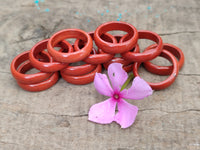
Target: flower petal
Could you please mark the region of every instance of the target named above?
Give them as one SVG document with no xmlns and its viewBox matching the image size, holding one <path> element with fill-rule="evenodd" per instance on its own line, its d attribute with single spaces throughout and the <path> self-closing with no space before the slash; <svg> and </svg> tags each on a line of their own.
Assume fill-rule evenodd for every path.
<svg viewBox="0 0 200 150">
<path fill-rule="evenodd" d="M 131 126 L 134 122 L 138 111 L 138 108 L 136 106 L 132 105 L 125 101 L 121 99 L 119 103 L 118 101 L 118 112 L 115 117 L 114 121 L 115 121 L 122 126 L 120 127 L 122 128 L 127 128 Z"/>
<path fill-rule="evenodd" d="M 118 63 L 113 63 L 109 65 L 108 70 L 108 74 L 112 84 L 114 91 L 118 91 L 118 92 L 120 91 L 123 84 L 124 84 L 128 77 L 128 75 L 124 69 L 122 68 L 122 64 Z"/>
<path fill-rule="evenodd" d="M 153 91 L 151 87 L 148 84 L 148 83 L 139 77 L 135 77 L 133 81 L 132 86 L 128 89 L 126 91 L 126 89 L 122 91 L 121 92 L 122 97 L 128 99 L 138 99 L 136 100 L 142 99 L 148 96 L 152 95 Z"/>
<path fill-rule="evenodd" d="M 106 75 L 105 74 L 97 73 L 96 73 L 94 81 L 94 85 L 97 91 L 101 94 L 106 96 L 110 96 L 108 97 L 112 96 L 113 90 L 110 85 L 109 81 Z"/>
<path fill-rule="evenodd" d="M 89 115 L 88 120 L 98 123 L 103 124 L 108 124 L 112 122 L 113 121 L 114 121 L 115 112 L 116 104 L 117 102 L 110 98 L 110 99 L 107 100 L 93 105 L 90 109 L 89 111 Z"/>
</svg>

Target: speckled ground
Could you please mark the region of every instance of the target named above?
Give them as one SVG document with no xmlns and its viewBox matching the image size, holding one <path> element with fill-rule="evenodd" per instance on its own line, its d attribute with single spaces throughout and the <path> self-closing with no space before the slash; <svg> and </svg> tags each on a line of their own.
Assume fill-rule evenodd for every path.
<svg viewBox="0 0 200 150">
<path fill-rule="evenodd" d="M 37 1 L 31 0 L 27 1 L 23 0 L 7 0 L 1 2 L 0 21 L 0 131 L 0 150 L 62 150 L 66 149 L 75 150 L 79 149 L 96 150 L 166 150 L 186 150 L 196 150 L 200 149 L 200 71 L 199 67 L 200 61 L 200 43 L 200 0 L 156 0 L 152 1 L 142 0 L 126 0 L 122 1 L 116 0 L 82 0 L 53 0 Z M 153 95 L 141 101 L 127 101 L 139 107 L 139 111 L 135 122 L 130 128 L 123 130 L 115 123 L 108 125 L 101 125 L 92 123 L 87 120 L 88 111 L 91 105 L 106 99 L 95 91 L 93 84 L 81 86 L 72 85 L 67 83 L 62 79 L 54 86 L 46 91 L 33 93 L 25 91 L 18 87 L 10 72 L 10 64 L 13 58 L 18 54 L 31 48 L 36 42 L 49 37 L 57 31 L 67 28 L 78 28 L 88 31 L 93 31 L 100 23 L 114 20 L 119 20 L 128 22 L 134 25 L 138 30 L 143 29 L 154 31 L 160 34 L 164 42 L 173 44 L 181 48 L 185 55 L 185 64 L 173 85 L 166 89 L 161 91 L 155 91 Z M 149 74 L 144 69 L 140 69 L 141 74 L 147 81 L 160 81 L 166 78 Z M 161 64 L 165 59 L 157 59 L 153 61 Z M 140 40 L 141 45 L 145 45 L 145 40 Z"/>
</svg>

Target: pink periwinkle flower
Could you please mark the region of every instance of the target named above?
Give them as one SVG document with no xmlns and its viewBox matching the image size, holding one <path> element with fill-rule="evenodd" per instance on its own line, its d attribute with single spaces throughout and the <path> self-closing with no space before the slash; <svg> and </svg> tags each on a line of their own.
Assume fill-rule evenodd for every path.
<svg viewBox="0 0 200 150">
<path fill-rule="evenodd" d="M 132 83 L 132 86 L 128 89 L 121 90 L 121 88 L 128 78 L 128 74 L 123 70 L 122 65 L 123 64 L 117 63 L 112 63 L 108 68 L 108 75 L 110 79 L 112 86 L 112 88 L 107 77 L 105 74 L 97 73 L 96 73 L 94 81 L 94 85 L 97 91 L 102 95 L 110 97 L 110 98 L 102 102 L 95 104 L 90 108 L 89 112 L 89 116 L 88 120 L 98 123 L 103 124 L 108 124 L 114 121 L 121 125 L 121 128 L 127 128 L 131 126 L 134 122 L 138 111 L 137 107 L 126 102 L 123 98 L 137 100 L 142 99 L 152 94 L 153 92 L 151 88 L 144 80 L 139 77 L 135 77 Z M 117 105 L 118 111 L 119 112 L 115 113 L 116 107 Z"/>
</svg>

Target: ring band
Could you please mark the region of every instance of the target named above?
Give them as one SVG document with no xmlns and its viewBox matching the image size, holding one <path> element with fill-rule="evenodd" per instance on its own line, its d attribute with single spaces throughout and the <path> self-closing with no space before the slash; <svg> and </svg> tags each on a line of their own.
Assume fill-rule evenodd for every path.
<svg viewBox="0 0 200 150">
<path fill-rule="evenodd" d="M 69 66 L 64 69 L 60 71 L 61 73 L 62 74 L 74 76 L 78 76 L 86 74 L 89 72 L 90 72 L 96 68 L 96 65 L 88 64 L 82 64 L 84 65 L 76 66 Z"/>
<path fill-rule="evenodd" d="M 101 25 L 95 30 L 94 36 L 94 40 L 97 46 L 105 52 L 107 53 L 114 54 L 119 53 L 123 53 L 128 51 L 132 49 L 136 46 L 138 38 L 138 33 L 135 27 L 132 25 L 128 23 L 119 21 L 110 21 L 112 22 L 108 22 Z M 128 33 L 128 40 L 122 43 L 112 43 L 104 41 L 101 37 L 101 35 L 109 31 L 114 31 L 112 30 L 117 30 L 124 31 Z"/>
<path fill-rule="evenodd" d="M 173 66 L 173 71 L 172 71 L 170 76 L 165 80 L 161 82 L 157 83 L 147 82 L 151 87 L 154 90 L 159 90 L 164 89 L 170 86 L 175 80 L 177 76 L 179 71 L 178 64 L 177 60 L 174 55 L 169 52 L 170 51 L 163 50 L 160 55 L 162 57 L 166 58 L 170 61 L 172 62 Z M 138 69 L 141 64 L 142 63 L 136 62 L 135 62 L 133 66 L 133 72 L 135 76 L 139 76 Z"/>
<path fill-rule="evenodd" d="M 138 39 L 148 39 L 153 41 L 157 43 L 157 47 L 148 51 L 145 51 L 141 53 L 127 52 L 122 54 L 122 58 L 123 57 L 128 60 L 130 61 L 139 62 L 143 62 L 148 61 L 153 59 L 159 55 L 160 55 L 161 51 L 162 51 L 163 43 L 161 38 L 157 33 L 145 30 L 140 30 L 138 31 L 139 37 Z M 120 42 L 126 41 L 127 37 L 128 36 L 125 36 L 121 38 Z"/>
<path fill-rule="evenodd" d="M 72 76 L 64 74 L 63 75 L 61 71 L 61 74 L 62 78 L 66 81 L 72 84 L 81 85 L 87 84 L 93 82 L 95 75 L 97 72 L 100 73 L 102 69 L 101 64 L 99 64 L 93 71 L 87 74 L 79 76 Z"/>
<path fill-rule="evenodd" d="M 82 60 L 86 58 L 90 53 L 92 49 L 93 45 L 91 37 L 86 32 L 79 29 L 64 29 L 66 30 L 62 30 L 56 33 L 49 39 L 47 49 L 50 54 L 54 59 L 55 60 L 59 62 L 70 63 L 77 62 Z M 54 47 L 56 45 L 60 42 L 68 38 L 75 38 L 80 39 L 85 43 L 84 47 L 80 50 L 78 51 L 77 49 L 75 52 L 69 53 L 62 53 L 55 50 Z"/>
<path fill-rule="evenodd" d="M 45 39 L 47 40 L 43 40 L 34 45 L 29 54 L 29 59 L 31 63 L 33 66 L 34 67 L 41 71 L 46 72 L 54 72 L 58 71 L 67 67 L 69 65 L 66 63 L 62 63 L 53 61 L 53 60 L 50 62 L 42 62 L 36 59 L 36 56 L 41 52 L 46 49 L 47 49 L 47 44 L 49 40 L 50 39 Z M 73 48 L 70 43 L 64 40 L 62 42 L 56 45 L 56 47 L 61 47 L 60 51 L 68 50 L 68 54 L 69 53 L 73 52 Z"/>
<path fill-rule="evenodd" d="M 20 65 L 23 65 L 24 62 L 28 60 L 29 60 L 29 52 L 31 51 L 26 51 L 16 56 L 13 60 L 11 64 L 11 72 L 14 78 L 18 81 L 25 84 L 31 84 L 38 83 L 45 80 L 46 79 L 50 77 L 52 73 L 40 72 L 33 74 L 23 74 L 18 71 L 17 70 Z M 48 53 L 47 52 L 43 52 L 43 54 L 47 56 L 50 61 L 52 61 L 52 59 Z"/>
<path fill-rule="evenodd" d="M 60 73 L 56 72 L 54 73 L 47 79 L 41 82 L 33 84 L 26 84 L 22 83 L 19 81 L 17 81 L 18 84 L 22 89 L 33 92 L 37 92 L 45 90 L 51 87 L 58 81 L 59 77 L 59 74 Z M 31 61 L 27 61 L 21 65 L 18 69 L 18 72 L 23 73 L 24 73 L 33 68 L 33 67 L 30 62 Z"/>
<path fill-rule="evenodd" d="M 145 68 L 147 70 L 152 73 L 160 75 L 170 75 L 173 69 L 173 66 L 158 66 L 150 62 L 144 62 L 143 65 Z M 181 69 L 184 63 L 184 55 L 181 49 L 171 44 L 166 43 L 164 44 L 163 45 L 163 49 L 168 51 L 172 53 L 176 58 L 178 58 L 179 71 Z M 152 45 L 146 48 L 147 50 L 153 48 L 155 48 L 156 44 Z"/>
</svg>

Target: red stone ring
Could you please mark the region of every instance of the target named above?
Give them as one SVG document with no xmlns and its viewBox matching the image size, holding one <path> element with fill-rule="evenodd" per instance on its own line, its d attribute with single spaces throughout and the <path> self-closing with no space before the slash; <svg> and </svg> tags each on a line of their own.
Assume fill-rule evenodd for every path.
<svg viewBox="0 0 200 150">
<path fill-rule="evenodd" d="M 160 56 L 165 58 L 169 60 L 171 63 L 172 61 L 173 67 L 173 69 L 169 77 L 165 80 L 161 82 L 157 83 L 147 82 L 151 87 L 151 88 L 155 90 L 159 90 L 164 89 L 170 86 L 175 80 L 178 74 L 179 70 L 179 68 L 177 60 L 173 54 L 168 51 L 164 50 L 163 50 L 160 55 Z M 139 76 L 138 71 L 138 69 L 141 63 L 137 62 L 135 62 L 133 66 L 133 72 L 135 76 Z"/>
<path fill-rule="evenodd" d="M 94 36 L 94 40 L 97 46 L 105 52 L 107 53 L 114 54 L 119 53 L 123 53 L 128 51 L 132 49 L 136 46 L 138 38 L 138 33 L 135 27 L 132 25 L 125 22 L 117 21 L 110 21 L 112 22 L 108 22 L 101 25 L 95 30 Z M 117 30 L 124 31 L 128 33 L 127 39 L 125 42 L 121 43 L 111 43 L 106 41 L 101 38 L 102 35 L 109 31 L 114 31 L 112 30 Z"/>
<path fill-rule="evenodd" d="M 139 38 L 140 39 L 148 39 L 153 41 L 157 43 L 157 46 L 154 48 L 148 51 L 145 51 L 141 53 L 127 52 L 122 54 L 122 58 L 123 57 L 128 60 L 134 62 L 143 62 L 148 61 L 153 59 L 159 55 L 160 55 L 161 51 L 162 51 L 163 43 L 161 38 L 157 33 L 145 30 L 140 30 L 139 32 L 138 30 Z M 120 41 L 120 42 L 125 43 L 123 42 L 128 40 L 128 35 L 123 37 L 122 37 Z"/>
<path fill-rule="evenodd" d="M 47 44 L 49 40 L 50 39 L 45 39 L 47 40 L 43 40 L 34 45 L 29 54 L 29 59 L 31 63 L 33 66 L 34 67 L 41 71 L 46 72 L 54 72 L 58 71 L 67 67 L 69 65 L 66 63 L 56 62 L 52 60 L 51 62 L 42 62 L 37 59 L 36 56 L 44 50 L 47 49 Z M 58 51 L 62 52 L 67 50 L 69 54 L 70 53 L 73 52 L 73 48 L 70 43 L 64 40 L 62 41 L 58 44 L 57 43 L 56 47 L 60 47 L 62 48 Z"/>
<path fill-rule="evenodd" d="M 58 81 L 59 77 L 59 73 L 57 72 L 53 73 L 48 79 L 45 79 L 45 80 L 38 83 L 32 84 L 26 84 L 22 83 L 19 81 L 17 82 L 20 87 L 25 90 L 33 92 L 36 92 L 45 90 L 51 87 Z M 18 72 L 24 74 L 29 70 L 33 68 L 33 67 L 30 62 L 31 61 L 27 61 L 21 65 L 18 69 Z"/>
<path fill-rule="evenodd" d="M 40 72 L 33 74 L 27 74 L 19 73 L 21 72 L 17 71 L 18 67 L 24 63 L 28 60 L 29 60 L 29 52 L 31 51 L 26 51 L 16 56 L 13 60 L 11 64 L 11 72 L 14 78 L 18 81 L 25 84 L 32 84 L 41 82 L 48 78 L 53 74 L 51 73 Z M 43 56 L 46 56 L 46 58 L 48 61 L 52 61 L 52 57 L 46 52 L 42 52 Z M 37 56 L 37 58 L 40 58 L 40 56 Z"/>
<path fill-rule="evenodd" d="M 101 72 L 102 68 L 100 63 L 99 65 L 97 65 L 95 69 L 91 72 L 87 74 L 78 76 L 74 76 L 63 74 L 61 71 L 61 75 L 63 79 L 72 84 L 80 85 L 87 84 L 93 82 L 96 72 L 97 73 Z"/>
<path fill-rule="evenodd" d="M 101 53 L 95 53 L 93 50 L 92 52 L 94 53 L 92 53 L 85 59 L 83 61 L 89 64 L 100 64 L 110 61 L 114 56 L 114 54 L 103 53 L 99 54 Z M 113 36 L 110 34 L 106 33 L 102 35 L 101 38 L 106 41 L 112 43 L 117 43 L 117 42 L 114 36 Z M 76 40 L 74 44 L 74 46 L 76 50 L 80 50 L 80 46 L 84 46 L 83 45 L 80 40 Z M 89 32 L 88 34 L 90 35 L 93 40 L 94 38 L 94 32 Z"/>
<path fill-rule="evenodd" d="M 71 63 L 80 61 L 84 59 L 89 55 L 92 50 L 93 45 L 92 40 L 92 39 L 89 34 L 86 33 L 86 32 L 79 29 L 64 29 L 66 30 L 62 30 L 56 33 L 49 39 L 47 49 L 50 54 L 54 59 L 55 60 L 61 62 L 67 63 Z M 60 42 L 68 38 L 76 38 L 81 40 L 86 43 L 85 44 L 84 47 L 80 50 L 78 51 L 77 49 L 75 52 L 69 53 L 63 53 L 55 50 L 54 47 Z"/>
<path fill-rule="evenodd" d="M 173 69 L 173 66 L 158 66 L 150 62 L 144 62 L 143 64 L 144 66 L 149 72 L 160 75 L 170 75 Z M 177 47 L 171 44 L 166 43 L 164 44 L 163 45 L 163 49 L 168 51 L 172 53 L 174 56 L 178 58 L 179 71 L 181 69 L 184 63 L 184 55 L 180 48 Z M 155 44 L 153 45 L 152 45 L 146 48 L 148 50 L 149 50 L 156 47 L 156 44 Z"/>
</svg>

